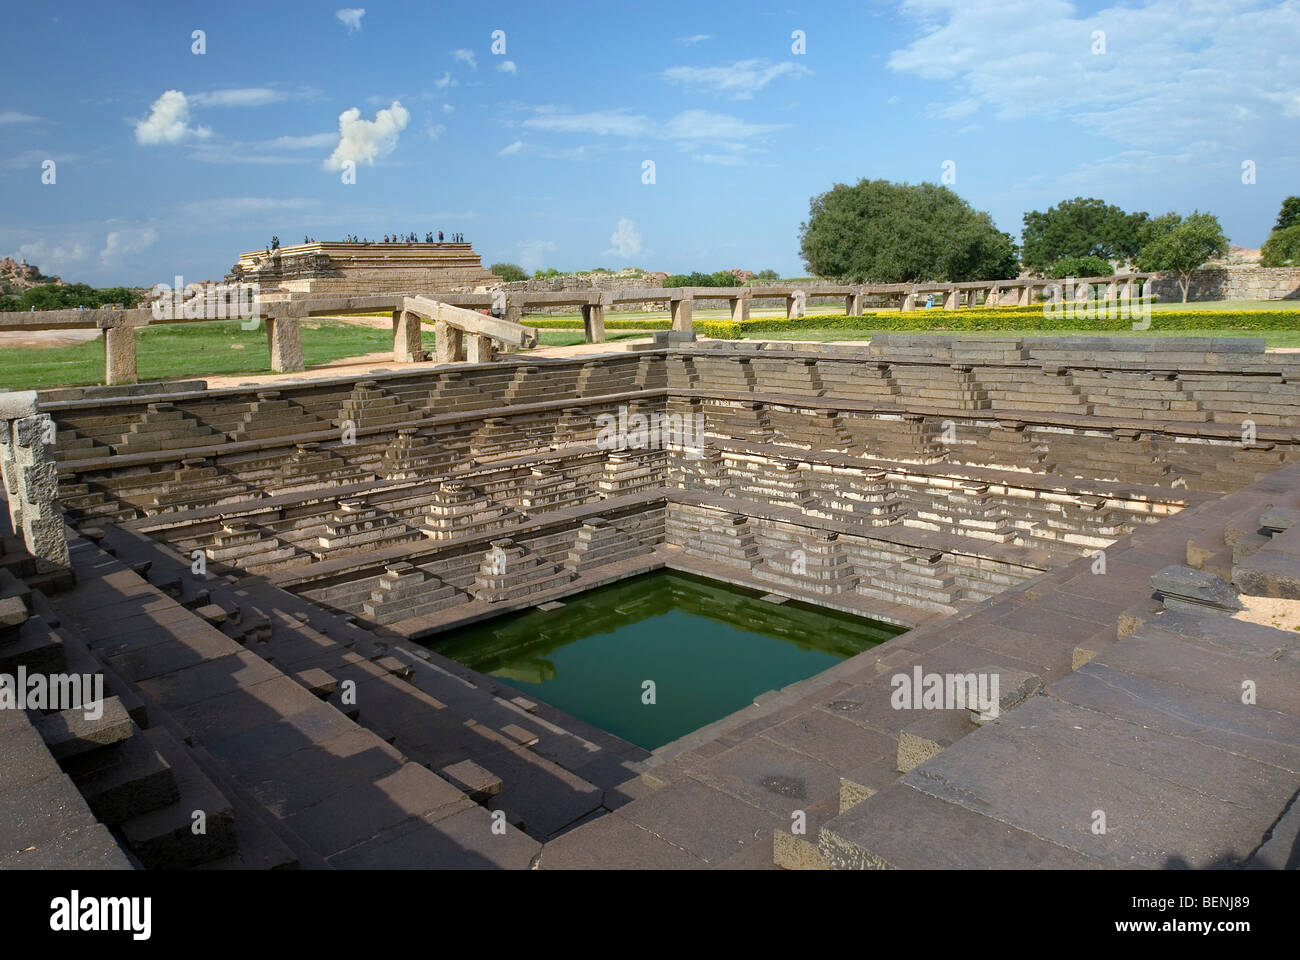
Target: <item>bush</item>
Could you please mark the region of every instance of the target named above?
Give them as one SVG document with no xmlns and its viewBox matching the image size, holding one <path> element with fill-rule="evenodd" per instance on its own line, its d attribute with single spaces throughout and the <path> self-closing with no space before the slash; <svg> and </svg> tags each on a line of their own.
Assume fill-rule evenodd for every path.
<svg viewBox="0 0 1300 960">
<path fill-rule="evenodd" d="M 1114 271 L 1108 260 L 1097 256 L 1085 256 L 1083 257 L 1065 257 L 1055 263 L 1052 269 L 1053 278 L 1107 276 L 1113 275 Z"/>
<path fill-rule="evenodd" d="M 521 266 L 510 263 L 494 263 L 489 268 L 490 272 L 508 282 L 521 281 L 527 279 L 527 274 Z"/>
<path fill-rule="evenodd" d="M 1279 267 L 1300 265 L 1300 224 L 1281 229 L 1275 229 L 1262 247 L 1261 265 L 1267 267 Z"/>
<path fill-rule="evenodd" d="M 738 285 L 735 277 L 730 271 L 724 270 L 709 274 L 694 272 L 689 274 L 671 275 L 664 279 L 663 284 L 664 288 L 679 287 L 728 287 Z"/>
</svg>

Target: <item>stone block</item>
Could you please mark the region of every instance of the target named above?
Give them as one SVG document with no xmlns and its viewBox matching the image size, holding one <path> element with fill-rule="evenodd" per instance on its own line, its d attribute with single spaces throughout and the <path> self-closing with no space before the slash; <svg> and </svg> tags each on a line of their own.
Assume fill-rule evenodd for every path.
<svg viewBox="0 0 1300 960">
<path fill-rule="evenodd" d="M 444 779 L 465 793 L 476 803 L 482 803 L 501 792 L 502 779 L 471 760 L 465 760 L 442 768 L 439 772 Z"/>
</svg>

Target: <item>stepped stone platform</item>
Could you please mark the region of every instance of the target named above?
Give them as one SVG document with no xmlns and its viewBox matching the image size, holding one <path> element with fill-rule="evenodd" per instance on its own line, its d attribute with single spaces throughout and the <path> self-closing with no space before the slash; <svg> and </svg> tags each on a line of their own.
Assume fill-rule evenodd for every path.
<svg viewBox="0 0 1300 960">
<path fill-rule="evenodd" d="M 1 864 L 268 868 L 439 867 L 817 868 L 1278 866 L 1299 778 L 1294 634 L 1240 619 L 1247 598 L 1300 599 L 1299 368 L 1253 340 L 878 337 L 865 347 L 677 341 L 619 354 L 430 365 L 418 371 L 207 390 L 201 380 L 85 395 L 61 390 L 1 405 L 0 457 L 10 509 L 0 551 L 0 669 L 72 670 L 105 678 L 107 700 L 100 720 L 0 711 L 5 780 Z M 905 627 L 908 632 L 649 754 L 438 654 L 438 636 L 460 626 L 539 606 L 654 569 L 679 570 Z M 997 703 L 897 706 L 898 679 L 931 674 L 999 679 Z M 192 834 L 187 815 L 204 810 L 207 832 Z"/>
</svg>

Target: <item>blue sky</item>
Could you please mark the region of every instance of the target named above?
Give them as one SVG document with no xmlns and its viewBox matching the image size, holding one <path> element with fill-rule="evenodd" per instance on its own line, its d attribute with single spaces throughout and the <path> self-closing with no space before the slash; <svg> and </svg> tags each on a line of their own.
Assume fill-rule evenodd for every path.
<svg viewBox="0 0 1300 960">
<path fill-rule="evenodd" d="M 103 285 L 220 279 L 242 251 L 263 247 L 273 232 L 286 242 L 438 229 L 463 232 L 488 264 L 501 260 L 562 269 L 634 266 L 672 271 L 769 268 L 802 274 L 796 235 L 812 195 L 861 177 L 936 183 L 952 160 L 957 192 L 1018 238 L 1022 214 L 1077 195 L 1096 196 L 1129 209 L 1215 212 L 1233 242 L 1255 248 L 1265 239 L 1284 195 L 1300 193 L 1300 2 L 1134 0 L 1128 5 L 1012 0 L 811 3 L 525 3 L 361 2 L 359 3 L 53 3 L 8 5 L 0 75 L 0 255 L 21 256 L 64 279 Z M 356 162 L 356 183 L 343 184 L 338 161 Z M 206 53 L 193 54 L 193 30 L 205 31 Z M 505 33 L 505 54 L 492 52 L 495 30 Z M 655 162 L 655 183 L 642 183 L 646 160 Z M 51 159 L 56 182 L 42 184 L 43 164 Z M 1246 161 L 1254 164 L 1255 184 L 1241 182 Z"/>
</svg>

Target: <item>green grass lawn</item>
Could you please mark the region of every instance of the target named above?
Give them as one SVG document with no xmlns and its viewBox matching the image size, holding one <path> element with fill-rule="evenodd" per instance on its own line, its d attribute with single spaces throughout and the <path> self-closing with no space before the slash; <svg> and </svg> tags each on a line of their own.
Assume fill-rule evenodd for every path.
<svg viewBox="0 0 1300 960">
<path fill-rule="evenodd" d="M 196 376 L 271 373 L 266 332 L 256 330 L 244 331 L 238 321 L 164 325 L 142 329 L 137 334 L 137 368 L 140 381 Z M 0 388 L 30 389 L 103 383 L 104 373 L 104 348 L 102 338 L 71 346 L 36 348 L 0 348 Z M 302 336 L 305 363 L 310 366 L 359 355 L 392 349 L 392 332 L 339 322 L 303 323 Z"/>
<path fill-rule="evenodd" d="M 203 323 L 163 325 L 142 329 L 137 334 L 137 370 L 141 381 L 203 376 L 271 373 L 266 332 L 242 330 L 240 322 L 207 322 Z M 104 377 L 104 348 L 102 338 L 71 346 L 17 348 L 0 346 L 0 389 L 29 389 L 100 384 Z M 392 350 L 391 331 L 336 321 L 326 320 L 302 324 L 303 356 L 308 367 L 367 354 Z M 541 331 L 541 345 L 564 346 L 583 342 L 582 331 Z M 615 340 L 649 336 L 647 332 L 611 331 L 606 339 Z M 432 328 L 425 327 L 422 337 L 424 348 L 432 352 L 436 343 Z"/>
</svg>

